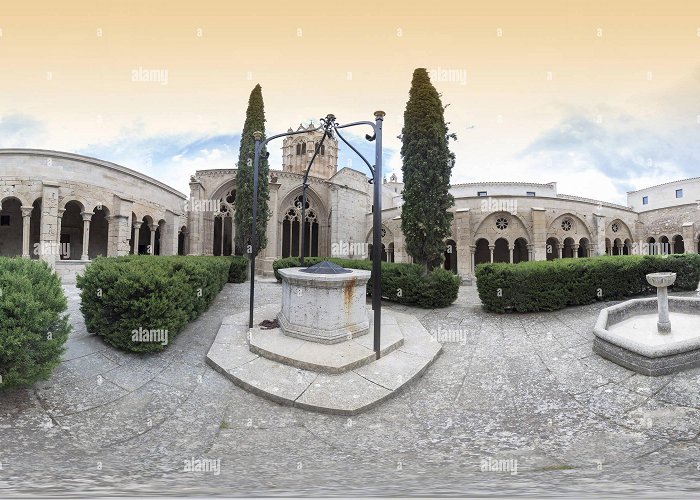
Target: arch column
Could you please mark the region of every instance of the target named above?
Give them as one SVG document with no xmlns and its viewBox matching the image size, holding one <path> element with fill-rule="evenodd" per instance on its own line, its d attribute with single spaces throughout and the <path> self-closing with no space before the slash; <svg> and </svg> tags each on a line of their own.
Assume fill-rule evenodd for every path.
<svg viewBox="0 0 700 500">
<path fill-rule="evenodd" d="M 235 224 L 235 219 L 233 213 L 230 218 L 231 222 L 231 256 L 235 256 L 235 235 L 236 231 Z M 270 245 L 270 240 L 268 240 L 268 248 Z M 273 224 L 269 224 L 267 225 L 271 225 Z M 275 243 L 276 245 L 276 240 Z"/>
<path fill-rule="evenodd" d="M 133 248 L 133 253 L 134 255 L 138 255 L 139 240 L 139 236 L 140 228 L 142 224 L 143 223 L 139 221 L 135 221 L 134 223 L 133 221 L 133 235 L 132 239 L 134 243 Z"/>
<path fill-rule="evenodd" d="M 471 245 L 469 246 L 470 252 L 470 265 L 471 275 L 474 275 L 475 271 L 475 255 L 476 247 L 475 245 Z"/>
<path fill-rule="evenodd" d="M 527 244 L 528 256 L 528 261 L 530 261 L 534 260 L 534 245 L 532 244 Z"/>
<path fill-rule="evenodd" d="M 580 244 L 576 244 L 576 243 L 572 245 L 572 249 L 573 255 L 574 258 L 578 258 L 578 251 L 580 246 Z"/>
<path fill-rule="evenodd" d="M 30 230 L 31 214 L 34 206 L 20 206 L 23 220 L 22 241 L 22 258 L 30 258 Z"/>
<path fill-rule="evenodd" d="M 151 256 L 155 254 L 155 240 L 156 230 L 158 229 L 158 225 L 156 224 L 149 224 L 150 234 L 150 243 L 149 247 L 148 252 Z"/>
<path fill-rule="evenodd" d="M 494 255 L 495 245 L 489 245 L 490 257 L 490 262 L 493 263 L 494 261 Z"/>
<path fill-rule="evenodd" d="M 514 245 L 510 245 L 509 248 L 509 255 L 510 263 L 512 264 L 514 260 Z"/>
<path fill-rule="evenodd" d="M 59 250 L 58 253 L 58 259 L 60 260 L 62 251 L 61 244 L 62 217 L 65 212 L 65 209 L 58 209 L 57 229 L 56 240 L 57 246 Z"/>
<path fill-rule="evenodd" d="M 89 248 L 90 226 L 91 218 L 93 214 L 88 212 L 82 212 L 81 214 L 83 222 L 83 246 L 82 251 L 81 260 L 89 260 L 89 254 L 88 256 Z"/>
</svg>

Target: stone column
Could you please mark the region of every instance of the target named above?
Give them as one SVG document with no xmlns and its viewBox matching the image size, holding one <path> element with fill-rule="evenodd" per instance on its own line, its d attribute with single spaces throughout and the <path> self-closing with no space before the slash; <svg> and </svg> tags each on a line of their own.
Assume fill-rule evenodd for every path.
<svg viewBox="0 0 700 500">
<path fill-rule="evenodd" d="M 22 258 L 30 258 L 30 229 L 31 215 L 33 210 L 33 206 L 21 206 L 21 210 L 23 219 L 22 244 Z"/>
<path fill-rule="evenodd" d="M 90 226 L 91 218 L 93 214 L 89 212 L 82 212 L 81 214 L 83 222 L 83 247 L 82 251 L 81 260 L 89 260 L 89 250 Z"/>
<path fill-rule="evenodd" d="M 231 255 L 235 255 L 235 218 L 233 214 L 230 218 L 231 222 Z M 270 246 L 270 240 L 268 240 L 268 246 Z M 269 227 L 270 225 L 274 226 L 274 224 L 268 224 Z M 274 250 L 273 249 L 272 254 L 274 254 Z"/>
<path fill-rule="evenodd" d="M 528 254 L 528 261 L 532 261 L 534 256 L 534 245 L 532 244 L 527 244 Z"/>
<path fill-rule="evenodd" d="M 133 223 L 133 237 L 132 239 L 134 243 L 133 248 L 133 254 L 138 255 L 139 240 L 140 232 L 140 228 L 143 222 L 135 221 Z"/>
<path fill-rule="evenodd" d="M 695 240 L 694 233 L 694 222 L 689 222 L 682 225 L 682 237 L 683 235 L 685 253 L 697 253 L 697 244 Z"/>
<path fill-rule="evenodd" d="M 150 234 L 150 242 L 148 252 L 151 255 L 155 255 L 155 240 L 156 230 L 158 229 L 158 225 L 156 224 L 149 224 Z"/>
<path fill-rule="evenodd" d="M 490 262 L 493 263 L 494 261 L 494 255 L 495 245 L 489 245 L 490 257 Z"/>
<path fill-rule="evenodd" d="M 591 235 L 592 239 L 597 245 L 597 249 L 606 249 L 606 240 L 605 236 L 606 222 L 606 216 L 596 213 L 593 214 L 594 219 L 593 228 L 594 234 Z M 602 253 L 598 254 L 602 256 Z"/>
<path fill-rule="evenodd" d="M 561 259 L 563 258 L 563 246 L 562 244 L 558 244 L 558 258 Z"/>
<path fill-rule="evenodd" d="M 469 246 L 470 252 L 470 256 L 471 274 L 474 275 L 475 271 L 475 255 L 476 247 L 475 245 L 471 245 Z"/>
<path fill-rule="evenodd" d="M 56 241 L 58 250 L 57 255 L 58 253 L 58 260 L 60 260 L 62 254 L 61 237 L 62 219 L 64 212 L 65 214 L 65 209 L 59 209 L 58 212 L 56 237 Z"/>
<path fill-rule="evenodd" d="M 573 244 L 572 247 L 573 258 L 578 258 L 578 252 L 580 245 L 581 244 Z"/>
<path fill-rule="evenodd" d="M 55 264 L 57 252 L 54 250 L 57 236 L 59 184 L 46 181 L 42 183 L 42 207 L 40 229 L 40 237 L 41 259 L 45 261 L 53 267 Z"/>
<path fill-rule="evenodd" d="M 533 233 L 533 241 L 529 243 L 533 244 L 533 256 L 532 260 L 543 261 L 547 260 L 547 237 L 546 210 L 543 208 L 533 208 L 531 210 L 531 214 L 533 226 L 532 235 Z"/>
<path fill-rule="evenodd" d="M 222 256 L 224 255 L 225 227 L 225 216 L 221 215 L 219 218 L 221 222 L 220 244 L 220 255 Z"/>
<path fill-rule="evenodd" d="M 510 262 L 512 264 L 514 260 L 514 245 L 510 245 L 512 246 L 509 246 L 509 250 Z"/>
</svg>

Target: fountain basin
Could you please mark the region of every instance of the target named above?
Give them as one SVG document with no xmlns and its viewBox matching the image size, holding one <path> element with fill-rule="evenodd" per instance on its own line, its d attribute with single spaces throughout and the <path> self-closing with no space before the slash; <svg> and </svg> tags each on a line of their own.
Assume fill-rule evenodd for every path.
<svg viewBox="0 0 700 500">
<path fill-rule="evenodd" d="M 618 364 L 641 374 L 652 376 L 664 375 L 700 366 L 700 299 L 691 297 L 668 297 L 669 316 L 671 326 L 670 331 L 660 334 L 657 330 L 658 299 L 654 298 L 633 299 L 601 310 L 594 331 L 595 336 L 593 347 L 594 352 Z"/>
</svg>

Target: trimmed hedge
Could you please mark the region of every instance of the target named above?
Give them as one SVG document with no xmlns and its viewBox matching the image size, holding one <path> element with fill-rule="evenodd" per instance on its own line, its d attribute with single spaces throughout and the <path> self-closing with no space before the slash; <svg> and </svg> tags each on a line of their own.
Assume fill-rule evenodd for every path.
<svg viewBox="0 0 700 500">
<path fill-rule="evenodd" d="M 66 312 L 67 302 L 57 275 L 45 262 L 14 258 L 0 258 L 0 388 L 5 388 L 29 385 L 39 380 L 46 379 L 60 362 L 66 340 L 71 329 Z"/>
<path fill-rule="evenodd" d="M 130 256 L 99 258 L 95 259 L 77 279 L 77 285 L 81 292 L 81 308 L 88 330 L 102 336 L 107 343 L 124 350 L 138 352 L 154 352 L 163 350 L 186 325 L 205 311 L 231 276 L 232 259 L 217 257 L 128 255 Z"/>
<path fill-rule="evenodd" d="M 552 311 L 575 305 L 589 304 L 598 301 L 622 300 L 628 297 L 648 293 L 655 293 L 656 289 L 646 281 L 646 274 L 657 272 L 677 272 L 677 279 L 672 289 L 680 291 L 695 290 L 700 280 L 700 255 L 694 254 L 662 256 L 605 256 L 586 258 L 525 262 L 517 264 L 482 264 L 477 266 L 476 273 L 478 293 L 485 310 L 500 313 L 510 310 L 521 312 Z"/>
<path fill-rule="evenodd" d="M 441 268 L 436 269 L 424 276 L 422 267 L 415 264 L 382 262 L 382 297 L 388 300 L 409 305 L 415 305 L 425 308 L 440 308 L 448 306 L 456 300 L 459 290 L 460 278 L 452 273 Z M 341 259 L 335 258 L 307 257 L 304 265 L 313 265 L 323 260 L 327 260 L 346 268 L 359 269 L 371 271 L 373 262 L 367 260 Z M 281 282 L 281 277 L 278 271 L 280 269 L 300 266 L 300 261 L 298 257 L 290 257 L 277 260 L 272 263 L 276 279 Z M 367 285 L 367 295 L 371 296 L 373 283 L 371 278 Z"/>
<path fill-rule="evenodd" d="M 249 261 L 246 257 L 242 256 L 232 256 L 228 257 L 231 261 L 229 270 L 228 281 L 230 283 L 242 283 L 246 281 L 247 275 L 247 269 L 249 265 Z"/>
</svg>

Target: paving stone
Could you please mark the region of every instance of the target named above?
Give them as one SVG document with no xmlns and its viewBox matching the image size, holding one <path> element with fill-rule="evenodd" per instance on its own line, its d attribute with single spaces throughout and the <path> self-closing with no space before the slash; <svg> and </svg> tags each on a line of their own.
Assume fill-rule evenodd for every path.
<svg viewBox="0 0 700 500">
<path fill-rule="evenodd" d="M 392 391 L 371 382 L 352 371 L 337 375 L 320 374 L 295 402 L 295 406 L 316 411 L 321 411 L 341 415 L 353 415 L 375 406 L 391 394 Z"/>
<path fill-rule="evenodd" d="M 316 373 L 275 362 L 262 357 L 258 357 L 252 361 L 230 370 L 228 370 L 231 378 L 238 385 L 254 393 L 284 404 L 292 405 L 317 377 Z"/>
</svg>

